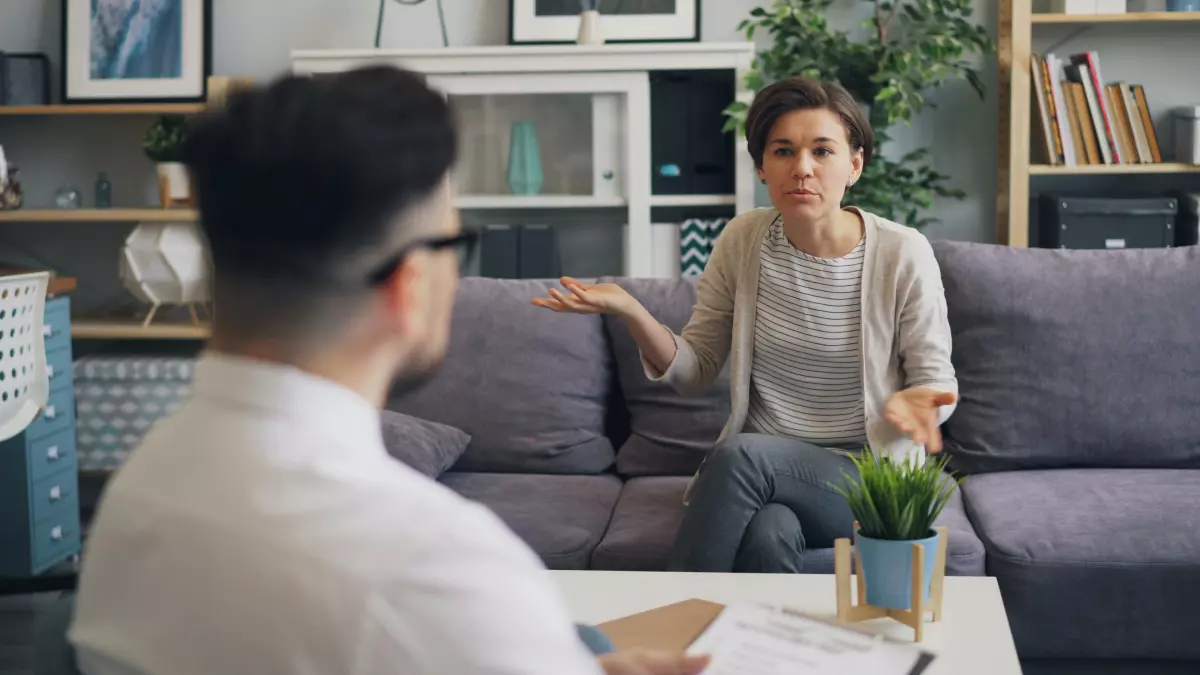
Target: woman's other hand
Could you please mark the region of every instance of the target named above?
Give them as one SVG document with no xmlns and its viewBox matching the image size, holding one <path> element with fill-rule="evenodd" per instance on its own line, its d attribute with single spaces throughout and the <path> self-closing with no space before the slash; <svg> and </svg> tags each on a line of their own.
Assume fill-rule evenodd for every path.
<svg viewBox="0 0 1200 675">
<path fill-rule="evenodd" d="M 911 439 L 914 443 L 923 444 L 929 453 L 939 453 L 942 448 L 942 440 L 939 428 L 939 407 L 956 403 L 957 399 L 956 394 L 925 387 L 914 387 L 897 392 L 891 397 L 885 407 L 885 418 Z"/>
<path fill-rule="evenodd" d="M 549 298 L 534 298 L 532 304 L 559 312 L 583 314 L 610 314 L 620 316 L 631 316 L 639 305 L 638 301 L 620 286 L 612 283 L 586 284 L 569 277 L 564 277 L 560 280 L 567 293 L 555 288 L 549 288 Z"/>
<path fill-rule="evenodd" d="M 598 660 L 607 675 L 698 675 L 707 667 L 710 661 L 709 656 L 689 656 L 682 653 L 641 650 L 629 650 L 602 655 Z"/>
</svg>

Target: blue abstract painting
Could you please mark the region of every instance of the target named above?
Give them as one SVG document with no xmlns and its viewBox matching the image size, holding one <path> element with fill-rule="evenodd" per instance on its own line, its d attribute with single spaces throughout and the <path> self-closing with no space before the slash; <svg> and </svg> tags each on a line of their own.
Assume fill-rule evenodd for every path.
<svg viewBox="0 0 1200 675">
<path fill-rule="evenodd" d="M 169 79 L 181 77 L 182 69 L 183 0 L 91 0 L 90 41 L 90 71 L 92 79 Z"/>
</svg>

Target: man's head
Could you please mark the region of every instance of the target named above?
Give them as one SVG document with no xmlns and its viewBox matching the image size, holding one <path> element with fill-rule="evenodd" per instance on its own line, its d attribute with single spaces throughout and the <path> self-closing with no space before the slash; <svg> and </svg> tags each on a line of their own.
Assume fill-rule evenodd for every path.
<svg viewBox="0 0 1200 675">
<path fill-rule="evenodd" d="M 400 378 L 421 378 L 439 363 L 446 347 L 460 256 L 471 240 L 462 236 L 447 177 L 456 155 L 456 135 L 447 101 L 415 74 L 389 67 L 371 67 L 333 75 L 283 77 L 264 88 L 233 93 L 224 107 L 202 117 L 189 133 L 184 154 L 194 181 L 203 228 L 209 243 L 215 270 L 215 349 L 293 362 L 325 359 L 336 353 L 360 355 L 377 366 L 398 369 Z"/>
</svg>

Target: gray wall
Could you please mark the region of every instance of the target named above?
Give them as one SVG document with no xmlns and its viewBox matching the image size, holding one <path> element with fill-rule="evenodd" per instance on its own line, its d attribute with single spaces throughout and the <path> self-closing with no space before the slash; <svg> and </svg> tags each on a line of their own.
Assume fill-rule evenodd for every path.
<svg viewBox="0 0 1200 675">
<path fill-rule="evenodd" d="M 970 195 L 963 201 L 941 201 L 932 212 L 944 222 L 927 230 L 930 237 L 988 241 L 994 238 L 997 124 L 994 57 L 984 59 L 984 80 L 992 87 L 982 103 L 964 83 L 955 83 L 930 94 L 935 106 L 898 133 L 894 153 L 919 145 L 933 145 L 934 164 Z M 290 49 L 369 47 L 374 37 L 375 4 L 374 0 L 216 0 L 214 14 L 214 69 L 217 74 L 249 76 L 264 80 L 287 69 Z M 89 201 L 95 173 L 104 169 L 113 176 L 118 202 L 145 203 L 153 193 L 152 170 L 137 148 L 147 119 L 66 119 L 0 119 L 0 141 L 25 168 L 31 203 L 49 203 L 58 184 L 72 183 L 82 188 Z M 1200 84 L 1188 66 L 1200 52 L 1192 26 L 1105 26 L 1079 34 L 1073 28 L 1048 26 L 1037 29 L 1034 49 L 1044 49 L 1065 38 L 1075 37 L 1057 48 L 1060 54 L 1087 49 L 1099 50 L 1107 78 L 1143 82 L 1162 129 L 1159 136 L 1169 148 L 1170 137 L 1163 111 L 1174 105 L 1200 101 Z M 121 225 L 39 226 L 0 224 L 0 251 L 13 258 L 12 247 L 18 241 L 66 269 L 108 288 L 81 292 L 80 298 L 108 302 L 121 298 L 119 288 L 101 282 L 103 276 L 115 277 L 116 255 L 123 232 Z M 37 50 L 48 52 L 57 62 L 60 0 L 1 0 L 0 5 L 0 48 L 9 51 Z M 505 44 L 507 36 L 507 0 L 444 0 L 450 42 L 452 46 Z M 441 40 L 433 1 L 413 8 L 388 3 L 382 42 L 383 47 L 438 47 Z M 702 37 L 709 42 L 741 39 L 735 26 L 754 7 L 769 0 L 703 0 Z M 866 3 L 844 0 L 831 18 L 833 24 L 855 31 L 870 8 Z M 1092 177 L 1038 183 L 1034 189 L 1084 189 L 1098 185 Z M 996 2 L 974 0 L 978 18 L 995 33 Z M 1106 185 L 1131 185 L 1120 179 L 1107 179 Z M 1156 185 L 1160 179 L 1146 178 L 1141 184 Z"/>
</svg>

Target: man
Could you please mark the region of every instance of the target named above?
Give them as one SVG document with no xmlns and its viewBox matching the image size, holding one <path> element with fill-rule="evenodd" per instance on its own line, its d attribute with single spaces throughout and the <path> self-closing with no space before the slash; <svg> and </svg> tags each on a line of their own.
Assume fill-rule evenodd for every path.
<svg viewBox="0 0 1200 675">
<path fill-rule="evenodd" d="M 216 319 L 209 348 L 197 365 L 193 397 L 177 414 L 155 427 L 108 486 L 87 545 L 71 637 L 86 675 L 485 674 L 696 673 L 705 662 L 675 654 L 617 654 L 594 658 L 583 645 L 536 557 L 490 513 L 390 458 L 382 445 L 378 408 L 392 386 L 415 386 L 435 369 L 446 349 L 459 262 L 474 238 L 461 232 L 447 179 L 457 143 L 446 101 L 414 74 L 386 67 L 313 78 L 284 77 L 264 90 L 239 93 L 190 132 L 185 150 L 215 268 Z"/>
</svg>

